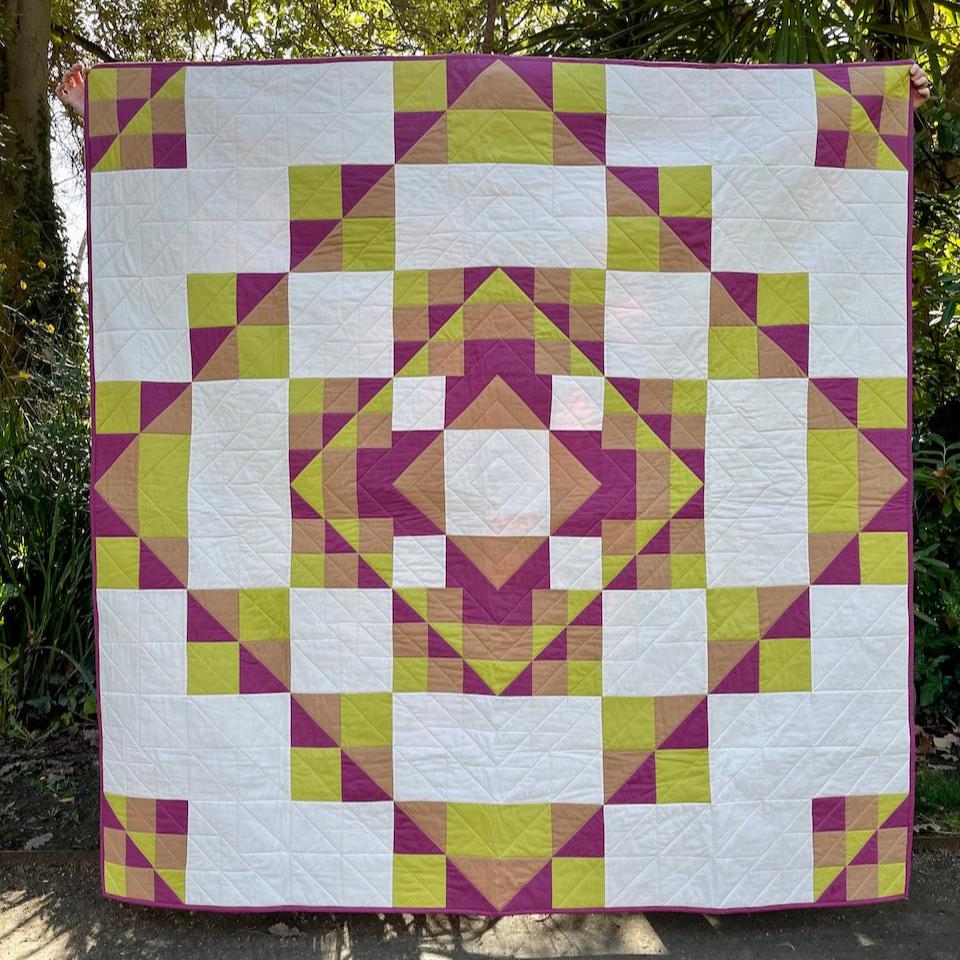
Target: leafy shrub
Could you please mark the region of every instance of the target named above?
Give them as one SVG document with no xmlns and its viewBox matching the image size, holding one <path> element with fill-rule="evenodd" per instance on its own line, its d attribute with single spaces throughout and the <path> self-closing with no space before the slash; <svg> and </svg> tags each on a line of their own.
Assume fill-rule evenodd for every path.
<svg viewBox="0 0 960 960">
<path fill-rule="evenodd" d="M 93 681 L 93 647 L 88 489 L 89 463 L 89 425 L 86 364 L 83 350 L 82 311 L 77 288 L 66 286 L 63 277 L 40 260 L 23 290 L 28 294 L 18 306 L 5 299 L 1 334 L 15 342 L 23 365 L 0 405 L 0 735 L 55 729 L 94 712 Z M 45 307 L 59 292 L 64 300 L 60 326 L 42 318 L 53 314 Z"/>
</svg>

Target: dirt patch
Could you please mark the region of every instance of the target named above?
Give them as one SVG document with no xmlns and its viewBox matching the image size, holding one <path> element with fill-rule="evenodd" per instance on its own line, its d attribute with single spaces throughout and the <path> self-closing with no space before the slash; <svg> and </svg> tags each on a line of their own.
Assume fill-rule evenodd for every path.
<svg viewBox="0 0 960 960">
<path fill-rule="evenodd" d="M 75 733 L 54 735 L 39 743 L 31 741 L 0 741 L 0 850 L 93 849 L 98 846 L 98 811 L 99 779 L 96 731 L 92 729 Z"/>
<path fill-rule="evenodd" d="M 83 853 L 55 863 L 42 856 L 24 855 L 17 863 L 0 864 L 0 957 L 16 960 L 59 960 L 83 956 L 104 960 L 229 957 L 238 960 L 278 956 L 364 960 L 502 960 L 508 958 L 667 956 L 681 960 L 846 960 L 860 956 L 874 960 L 956 960 L 960 925 L 960 856 L 946 854 L 915 857 L 911 897 L 906 901 L 854 908 L 783 911 L 706 918 L 696 914 L 584 914 L 491 919 L 450 916 L 396 915 L 207 913 L 138 907 L 105 900 L 99 896 L 96 855 Z"/>
</svg>

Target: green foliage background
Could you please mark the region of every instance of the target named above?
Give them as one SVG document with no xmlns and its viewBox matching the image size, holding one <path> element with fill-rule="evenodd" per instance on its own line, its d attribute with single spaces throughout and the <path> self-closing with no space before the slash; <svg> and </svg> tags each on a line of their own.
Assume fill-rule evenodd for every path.
<svg viewBox="0 0 960 960">
<path fill-rule="evenodd" d="M 920 720 L 931 725 L 960 716 L 960 136 L 960 4 L 883 0 L 850 3 L 755 0 L 582 0 L 561 4 L 491 0 L 423 3 L 409 0 L 206 0 L 41 0 L 49 8 L 47 89 L 74 61 L 307 57 L 346 54 L 407 54 L 461 51 L 711 62 L 816 62 L 916 58 L 934 79 L 935 99 L 917 115 L 914 239 L 914 327 L 916 676 Z M 87 487 L 89 428 L 87 397 L 85 290 L 68 255 L 50 184 L 22 156 L 0 107 L 0 188 L 17 199 L 17 216 L 0 225 L 0 407 L 0 734 L 41 734 L 91 715 L 93 660 Z M 17 41 L 14 21 L 7 15 L 16 0 L 0 0 L 0 34 L 6 45 Z M 77 152 L 79 143 L 76 122 L 67 144 Z"/>
</svg>

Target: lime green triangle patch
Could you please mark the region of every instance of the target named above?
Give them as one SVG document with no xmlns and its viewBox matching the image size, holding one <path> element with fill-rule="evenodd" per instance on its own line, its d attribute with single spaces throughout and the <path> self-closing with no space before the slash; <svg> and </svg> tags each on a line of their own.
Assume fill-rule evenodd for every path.
<svg viewBox="0 0 960 960">
<path fill-rule="evenodd" d="M 498 268 L 473 292 L 466 302 L 471 303 L 521 303 L 528 302 L 530 298 L 504 271 Z"/>
<path fill-rule="evenodd" d="M 468 660 L 467 660 L 466 661 L 495 693 L 499 694 L 516 679 L 528 665 L 527 661 Z"/>
<path fill-rule="evenodd" d="M 322 515 L 324 506 L 323 497 L 323 474 L 322 457 L 318 454 L 310 462 L 291 482 L 292 487 L 318 514 Z"/>
</svg>

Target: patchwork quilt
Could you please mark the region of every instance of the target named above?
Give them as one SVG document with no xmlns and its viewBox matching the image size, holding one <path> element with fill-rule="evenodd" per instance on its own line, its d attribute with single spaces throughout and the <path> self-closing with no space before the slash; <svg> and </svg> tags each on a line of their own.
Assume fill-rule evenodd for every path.
<svg viewBox="0 0 960 960">
<path fill-rule="evenodd" d="M 756 69 L 452 55 L 440 58 L 98 66 L 88 75 L 86 145 L 91 277 L 93 416 L 92 494 L 102 766 L 102 886 L 107 897 L 166 906 L 507 913 L 658 908 L 718 911 L 897 899 L 906 895 L 911 821 L 909 250 L 912 124 L 906 64 Z"/>
</svg>

